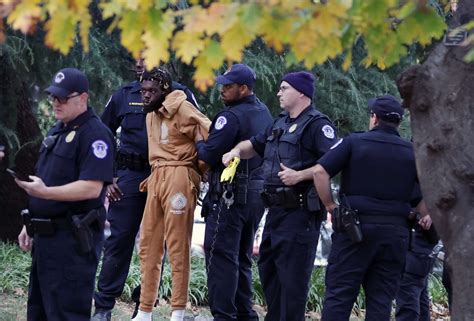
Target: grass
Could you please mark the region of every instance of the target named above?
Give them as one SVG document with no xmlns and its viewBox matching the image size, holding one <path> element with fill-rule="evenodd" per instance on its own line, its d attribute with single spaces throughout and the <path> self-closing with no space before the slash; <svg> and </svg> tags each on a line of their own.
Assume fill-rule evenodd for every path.
<svg viewBox="0 0 474 321">
<path fill-rule="evenodd" d="M 19 320 L 24 320 L 26 308 L 26 298 L 31 260 L 30 254 L 20 250 L 17 244 L 0 242 L 0 321 Z M 207 307 L 207 280 L 204 259 L 193 256 L 191 263 L 191 271 L 189 293 L 190 304 L 188 314 L 210 315 Z M 139 257 L 134 254 L 121 300 L 114 311 L 114 320 L 128 320 L 132 310 L 131 295 L 132 291 L 140 282 Z M 308 320 L 318 320 L 322 309 L 325 287 L 324 283 L 325 269 L 321 267 L 313 269 L 307 303 Z M 171 272 L 169 264 L 165 264 L 162 281 L 159 293 L 160 305 L 155 312 L 157 320 L 166 320 L 170 312 L 166 300 L 171 297 Z M 447 296 L 439 275 L 431 274 L 429 281 L 429 292 L 433 303 L 437 309 L 444 309 L 447 305 Z M 252 268 L 253 273 L 254 303 L 260 306 L 265 306 L 263 291 L 259 278 L 256 262 Z M 353 317 L 363 317 L 365 309 L 365 298 L 362 290 L 354 306 Z M 264 308 L 258 310 L 264 311 Z"/>
</svg>

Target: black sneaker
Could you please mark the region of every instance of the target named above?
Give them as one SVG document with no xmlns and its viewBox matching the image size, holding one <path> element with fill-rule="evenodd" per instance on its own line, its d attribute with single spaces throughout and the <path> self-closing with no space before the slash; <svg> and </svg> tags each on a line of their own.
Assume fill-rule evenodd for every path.
<svg viewBox="0 0 474 321">
<path fill-rule="evenodd" d="M 106 309 L 102 309 L 98 308 L 100 309 L 96 309 L 94 314 L 91 319 L 91 321 L 110 321 L 111 319 L 111 312 L 113 311 Z"/>
</svg>

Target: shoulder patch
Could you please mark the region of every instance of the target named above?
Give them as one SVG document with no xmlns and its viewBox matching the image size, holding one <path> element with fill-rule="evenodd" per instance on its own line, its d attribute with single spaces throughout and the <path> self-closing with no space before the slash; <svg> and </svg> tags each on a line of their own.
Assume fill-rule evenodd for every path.
<svg viewBox="0 0 474 321">
<path fill-rule="evenodd" d="M 214 127 L 217 130 L 221 130 L 227 123 L 227 118 L 224 116 L 219 116 L 216 121 Z"/>
<path fill-rule="evenodd" d="M 324 135 L 324 136 L 330 139 L 334 139 L 335 137 L 335 133 L 333 128 L 329 125 L 325 125 L 322 127 L 322 131 Z"/>
<path fill-rule="evenodd" d="M 92 146 L 94 156 L 100 159 L 104 159 L 107 155 L 108 145 L 103 141 L 101 140 L 97 140 L 93 142 L 91 146 Z"/>
<path fill-rule="evenodd" d="M 342 143 L 343 139 L 342 138 L 338 140 L 334 145 L 330 147 L 331 150 L 336 148 L 336 147 Z"/>
</svg>

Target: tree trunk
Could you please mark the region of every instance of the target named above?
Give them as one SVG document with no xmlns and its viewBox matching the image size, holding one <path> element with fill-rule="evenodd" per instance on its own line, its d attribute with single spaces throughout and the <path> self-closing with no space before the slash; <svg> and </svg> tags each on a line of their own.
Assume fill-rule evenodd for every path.
<svg viewBox="0 0 474 321">
<path fill-rule="evenodd" d="M 24 174 L 33 174 L 38 155 L 39 145 L 41 141 L 41 133 L 31 107 L 27 87 L 12 63 L 8 52 L 4 51 L 0 58 L 0 79 L 2 79 L 0 86 L 0 105 L 3 109 L 0 113 L 2 125 L 0 129 L 0 144 L 7 145 L 6 156 L 0 165 L 0 211 L 1 215 L 0 236 L 1 241 L 16 241 L 22 226 L 20 211 L 28 206 L 28 196 L 23 190 L 19 188 L 11 177 L 5 171 L 5 167 L 14 167 L 17 172 Z M 15 143 L 12 135 L 16 135 L 19 146 Z M 8 132 L 13 133 L 8 136 Z"/>
<path fill-rule="evenodd" d="M 472 46 L 460 46 L 448 47 L 440 42 L 422 65 L 410 69 L 400 76 L 398 83 L 400 92 L 410 109 L 411 122 L 415 153 L 422 191 L 435 225 L 445 245 L 448 263 L 452 272 L 451 277 L 453 288 L 452 320 L 474 320 L 474 305 L 472 301 L 474 294 L 474 138 L 474 64 L 465 62 L 463 58 Z M 457 27 L 474 19 L 474 0 L 459 1 L 458 9 L 449 27 Z"/>
</svg>

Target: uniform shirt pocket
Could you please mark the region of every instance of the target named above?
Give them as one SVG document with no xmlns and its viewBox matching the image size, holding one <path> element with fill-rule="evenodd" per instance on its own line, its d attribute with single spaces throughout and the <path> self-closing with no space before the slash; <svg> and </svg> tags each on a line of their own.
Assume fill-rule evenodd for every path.
<svg viewBox="0 0 474 321">
<path fill-rule="evenodd" d="M 124 117 L 122 124 L 122 128 L 126 129 L 124 130 L 131 129 L 141 129 L 146 127 L 145 121 L 146 115 L 141 111 L 132 111 L 130 112 L 125 114 Z"/>
</svg>

